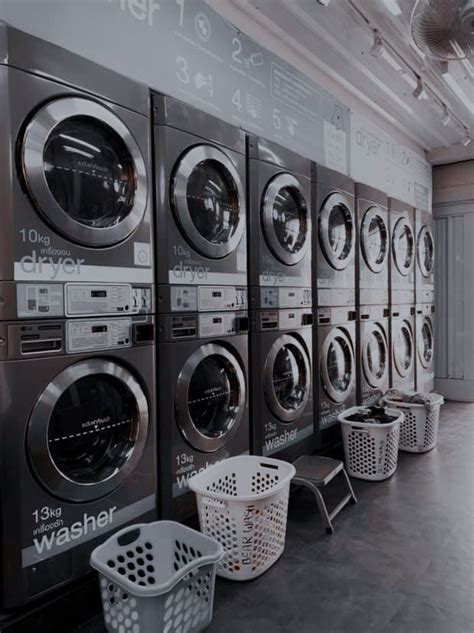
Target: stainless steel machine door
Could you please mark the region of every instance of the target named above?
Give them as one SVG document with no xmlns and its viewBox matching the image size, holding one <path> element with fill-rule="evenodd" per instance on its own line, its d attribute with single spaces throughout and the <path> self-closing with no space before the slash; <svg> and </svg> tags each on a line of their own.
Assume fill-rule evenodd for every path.
<svg viewBox="0 0 474 633">
<path fill-rule="evenodd" d="M 405 217 L 400 217 L 396 223 L 393 230 L 392 241 L 392 246 L 395 264 L 400 274 L 407 277 L 412 268 L 414 261 L 414 239 L 413 230 L 410 223 Z"/>
<path fill-rule="evenodd" d="M 220 344 L 211 343 L 200 346 L 186 361 L 178 377 L 175 402 L 177 422 L 182 433 L 191 446 L 203 452 L 213 452 L 222 448 L 237 431 L 244 414 L 246 399 L 246 385 L 244 373 L 236 356 Z"/>
<path fill-rule="evenodd" d="M 337 270 L 344 270 L 351 262 L 354 256 L 355 241 L 354 220 L 354 213 L 351 205 L 347 197 L 340 193 L 333 193 L 325 200 L 319 214 L 319 238 L 322 251 L 326 259 L 330 266 Z"/>
<path fill-rule="evenodd" d="M 344 401 L 348 396 L 355 383 L 355 364 L 353 344 L 347 332 L 341 328 L 334 328 L 326 337 L 323 343 L 321 350 L 320 368 L 323 387 L 330 398 L 336 403 Z"/>
<path fill-rule="evenodd" d="M 433 235 L 431 229 L 425 225 L 419 231 L 417 243 L 417 258 L 419 267 L 423 277 L 428 278 L 433 271 L 434 265 L 434 252 L 435 248 Z"/>
<path fill-rule="evenodd" d="M 428 369 L 432 363 L 434 350 L 434 338 L 432 322 L 428 317 L 425 317 L 422 322 L 420 330 L 420 339 L 418 343 L 418 353 L 421 364 L 426 369 Z"/>
<path fill-rule="evenodd" d="M 203 255 L 215 259 L 223 258 L 235 250 L 242 239 L 245 227 L 245 195 L 239 174 L 232 160 L 219 148 L 208 145 L 199 145 L 188 150 L 178 161 L 171 183 L 171 202 L 178 223 L 183 234 L 193 247 Z"/>
<path fill-rule="evenodd" d="M 393 323 L 393 331 L 392 352 L 395 368 L 400 377 L 404 378 L 408 376 L 413 367 L 414 359 L 414 341 L 412 328 L 409 322 L 405 320 L 398 320 Z"/>
<path fill-rule="evenodd" d="M 290 422 L 298 418 L 304 410 L 309 398 L 311 386 L 311 366 L 307 351 L 296 337 L 291 335 L 282 335 L 275 341 L 270 349 L 266 359 L 263 376 L 265 396 L 269 407 L 273 414 L 283 422 Z"/>
<path fill-rule="evenodd" d="M 87 99 L 67 97 L 50 102 L 38 110 L 27 126 L 20 146 L 23 175 L 29 193 L 37 209 L 52 227 L 71 241 L 91 247 L 106 247 L 123 241 L 138 227 L 143 218 L 147 201 L 147 178 L 145 164 L 138 146 L 131 133 L 122 121 L 106 107 Z"/>
<path fill-rule="evenodd" d="M 143 453 L 148 433 L 149 417 L 147 399 L 139 383 L 128 369 L 112 361 L 92 358 L 67 367 L 52 380 L 37 400 L 30 417 L 27 432 L 27 448 L 31 464 L 38 479 L 53 495 L 69 501 L 86 502 L 102 497 L 118 487 L 127 478 L 137 465 Z"/>
<path fill-rule="evenodd" d="M 364 374 L 368 384 L 373 388 L 378 388 L 383 384 L 389 370 L 388 357 L 389 359 L 389 353 L 386 334 L 382 326 L 377 323 L 367 326 L 366 336 L 363 341 L 362 348 L 362 363 Z"/>
<path fill-rule="evenodd" d="M 361 249 L 366 264 L 371 271 L 378 274 L 383 268 L 387 260 L 389 239 L 387 223 L 378 207 L 372 206 L 365 212 L 362 222 L 360 231 Z"/>
<path fill-rule="evenodd" d="M 289 174 L 279 174 L 270 181 L 265 190 L 262 202 L 262 225 L 265 238 L 270 249 L 279 261 L 287 265 L 295 265 L 303 259 L 309 247 L 311 236 L 310 225 L 311 227 L 310 211 L 307 205 L 303 189 L 298 179 Z"/>
</svg>

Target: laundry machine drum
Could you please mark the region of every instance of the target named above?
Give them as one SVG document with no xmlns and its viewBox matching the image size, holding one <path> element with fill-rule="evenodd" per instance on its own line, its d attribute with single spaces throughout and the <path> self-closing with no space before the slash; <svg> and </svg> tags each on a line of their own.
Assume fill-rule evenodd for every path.
<svg viewBox="0 0 474 633">
<path fill-rule="evenodd" d="M 302 344 L 292 335 L 282 335 L 273 344 L 267 356 L 264 369 L 264 389 L 268 405 L 274 415 L 283 422 L 292 422 L 304 411 L 309 397 L 311 386 L 311 370 L 308 355 Z"/>
<path fill-rule="evenodd" d="M 145 212 L 147 197 L 147 182 L 145 166 L 140 150 L 129 130 L 119 118 L 104 106 L 83 98 L 63 98 L 48 103 L 37 112 L 29 123 L 21 142 L 21 159 L 25 183 L 36 208 L 55 229 L 71 241 L 93 247 L 106 247 L 123 241 L 139 226 Z"/>
<path fill-rule="evenodd" d="M 295 265 L 303 259 L 309 247 L 310 235 L 310 212 L 308 208 L 303 190 L 297 178 L 289 174 L 279 174 L 272 179 L 265 189 L 262 204 L 262 219 L 263 231 L 268 245 L 275 256 L 283 263 L 287 265 Z"/>
<path fill-rule="evenodd" d="M 388 371 L 388 352 L 386 340 L 383 332 L 379 326 L 375 324 L 367 338 L 364 346 L 362 350 L 362 361 L 365 377 L 368 383 L 372 388 L 376 388 L 383 384 L 386 375 Z"/>
<path fill-rule="evenodd" d="M 322 347 L 321 360 L 321 379 L 325 390 L 329 397 L 335 402 L 343 402 L 347 397 L 354 384 L 355 378 L 355 363 L 354 354 L 351 342 L 346 333 L 341 329 L 337 328 L 330 333 L 325 340 Z"/>
<path fill-rule="evenodd" d="M 392 240 L 392 246 L 394 254 L 394 258 L 396 266 L 399 272 L 404 276 L 408 275 L 412 267 L 414 259 L 414 238 L 412 228 L 406 218 L 400 218 L 395 225 Z"/>
<path fill-rule="evenodd" d="M 236 249 L 242 238 L 245 226 L 245 197 L 241 180 L 234 164 L 223 151 L 213 146 L 199 145 L 188 150 L 179 160 L 171 181 L 171 202 L 179 226 L 185 237 L 196 250 L 205 256 L 215 259 L 223 258 Z"/>
<path fill-rule="evenodd" d="M 412 331 L 408 322 L 403 321 L 397 325 L 395 335 L 393 338 L 393 351 L 392 349 L 395 367 L 399 375 L 404 378 L 408 375 L 412 367 L 414 360 L 414 344 Z"/>
<path fill-rule="evenodd" d="M 388 232 L 387 225 L 378 208 L 374 206 L 367 210 L 362 221 L 360 238 L 361 242 L 363 256 L 367 265 L 372 272 L 378 273 L 382 270 L 388 254 Z"/>
<path fill-rule="evenodd" d="M 350 204 L 344 195 L 339 193 L 332 193 L 325 201 L 320 211 L 319 218 L 319 236 L 321 248 L 326 259 L 331 267 L 337 270 L 344 270 L 349 264 L 353 258 L 355 245 L 354 234 L 354 221 L 353 214 L 350 209 Z"/>
<path fill-rule="evenodd" d="M 418 352 L 421 364 L 426 370 L 430 365 L 433 358 L 434 341 L 433 330 L 432 325 L 429 319 L 424 319 L 421 329 L 421 339 L 418 348 Z"/>
<path fill-rule="evenodd" d="M 177 423 L 186 440 L 195 448 L 204 452 L 214 452 L 222 448 L 237 431 L 244 413 L 246 400 L 246 386 L 244 374 L 237 358 L 222 345 L 212 343 L 201 346 L 188 358 L 178 378 L 175 405 Z"/>
<path fill-rule="evenodd" d="M 146 441 L 149 421 L 147 399 L 138 382 L 126 368 L 110 361 L 91 359 L 66 368 L 50 382 L 36 403 L 29 421 L 27 436 L 27 446 L 32 467 L 40 482 L 55 496 L 71 501 L 85 502 L 102 497 L 116 488 L 128 477 L 140 460 Z"/>
<path fill-rule="evenodd" d="M 426 278 L 432 273 L 434 265 L 434 241 L 432 233 L 427 226 L 423 226 L 420 231 L 418 237 L 417 258 L 422 275 Z"/>
</svg>

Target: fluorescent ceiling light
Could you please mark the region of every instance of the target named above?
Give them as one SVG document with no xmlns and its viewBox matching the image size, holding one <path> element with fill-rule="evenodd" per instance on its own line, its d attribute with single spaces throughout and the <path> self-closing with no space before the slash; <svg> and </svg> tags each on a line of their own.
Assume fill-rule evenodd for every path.
<svg viewBox="0 0 474 633">
<path fill-rule="evenodd" d="M 403 73 L 403 69 L 400 64 L 396 61 L 396 59 L 385 50 L 382 53 L 382 58 L 395 70 L 401 74 Z"/>
<path fill-rule="evenodd" d="M 443 77 L 445 81 L 457 97 L 469 111 L 474 116 L 474 100 L 468 97 L 459 85 L 454 77 L 450 74 L 449 69 L 448 63 L 443 63 L 442 71 Z"/>
<path fill-rule="evenodd" d="M 397 0 L 383 0 L 384 3 L 386 7 L 392 14 L 392 15 L 396 16 L 401 15 L 402 11 L 399 6 Z"/>
</svg>

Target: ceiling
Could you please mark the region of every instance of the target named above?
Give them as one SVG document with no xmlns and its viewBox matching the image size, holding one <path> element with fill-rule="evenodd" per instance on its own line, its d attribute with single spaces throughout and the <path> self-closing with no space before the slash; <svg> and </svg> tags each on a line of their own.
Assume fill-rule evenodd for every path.
<svg viewBox="0 0 474 633">
<path fill-rule="evenodd" d="M 449 85 L 442 73 L 442 63 L 423 56 L 412 41 L 410 31 L 410 16 L 416 0 L 396 0 L 402 13 L 396 16 L 388 9 L 386 0 L 330 0 L 327 7 L 318 0 L 209 0 L 216 10 L 225 13 L 225 4 L 231 5 L 232 14 L 227 16 L 237 27 L 254 37 L 246 25 L 277 38 L 280 44 L 277 52 L 284 58 L 287 51 L 294 55 L 326 76 L 330 82 L 335 82 L 366 110 L 371 108 L 378 118 L 406 135 L 418 146 L 429 152 L 428 156 L 434 163 L 444 162 L 447 155 L 456 160 L 474 159 L 474 142 L 467 148 L 460 144 L 467 127 L 474 138 L 474 61 L 449 62 L 449 70 L 454 88 Z M 384 44 L 380 57 L 369 54 L 374 40 L 374 28 L 379 31 Z M 423 80 L 426 93 L 420 100 L 413 96 L 418 74 Z M 446 126 L 442 124 L 443 104 L 449 109 L 450 121 Z"/>
</svg>

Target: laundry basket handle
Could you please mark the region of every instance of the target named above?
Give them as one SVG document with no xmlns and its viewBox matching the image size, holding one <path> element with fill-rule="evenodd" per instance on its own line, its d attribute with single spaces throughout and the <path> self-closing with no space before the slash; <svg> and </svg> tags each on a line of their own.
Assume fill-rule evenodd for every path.
<svg viewBox="0 0 474 633">
<path fill-rule="evenodd" d="M 132 529 L 128 529 L 117 536 L 117 543 L 122 547 L 128 546 L 136 541 L 140 538 L 141 534 L 141 528 L 133 526 Z"/>
<path fill-rule="evenodd" d="M 279 470 L 279 465 L 277 464 L 273 464 L 262 462 L 260 462 L 259 465 L 260 467 L 275 470 Z"/>
<path fill-rule="evenodd" d="M 369 434 L 371 429 L 362 427 L 357 426 L 351 426 L 351 430 L 360 433 Z"/>
</svg>

